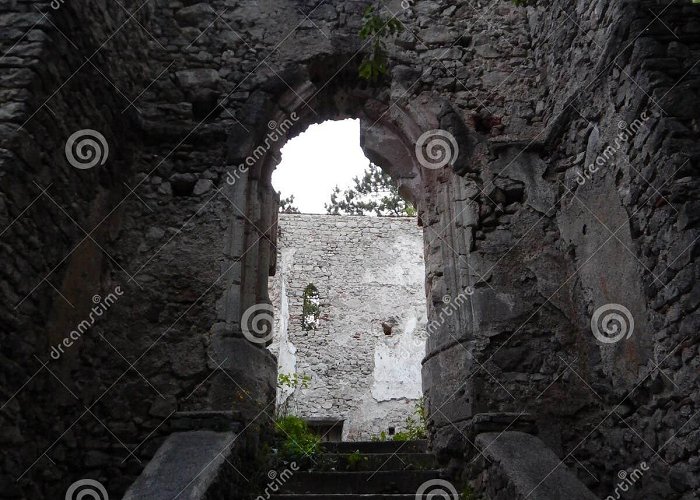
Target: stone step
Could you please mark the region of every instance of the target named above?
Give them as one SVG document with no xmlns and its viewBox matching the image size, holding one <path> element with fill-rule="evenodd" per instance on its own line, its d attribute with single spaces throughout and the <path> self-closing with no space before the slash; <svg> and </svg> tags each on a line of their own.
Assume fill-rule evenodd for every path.
<svg viewBox="0 0 700 500">
<path fill-rule="evenodd" d="M 292 478 L 281 487 L 280 494 L 286 494 L 290 493 L 299 494 L 363 494 L 374 493 L 378 494 L 395 493 L 414 494 L 424 482 L 441 477 L 438 470 L 419 471 L 341 472 L 296 472 Z"/>
<path fill-rule="evenodd" d="M 384 453 L 370 453 L 364 454 L 360 453 L 359 457 L 350 453 L 326 453 L 320 457 L 315 468 L 320 471 L 374 471 L 378 470 L 385 471 L 418 470 L 436 469 L 438 467 L 436 459 L 434 455 L 426 453 L 400 453 L 396 454 Z"/>
<path fill-rule="evenodd" d="M 323 443 L 324 450 L 329 453 L 351 453 L 358 450 L 361 454 L 382 453 L 425 453 L 427 450 L 427 440 L 416 440 L 414 441 L 354 441 L 332 442 Z"/>
<path fill-rule="evenodd" d="M 154 500 L 178 498 L 201 498 L 202 492 L 206 492 L 216 485 L 232 457 L 237 436 L 231 432 L 216 432 L 204 430 L 171 434 L 148 463 L 143 471 L 125 494 L 122 500 L 135 500 L 150 499 Z M 87 494 L 79 493 L 76 498 L 90 497 L 89 492 Z"/>
</svg>

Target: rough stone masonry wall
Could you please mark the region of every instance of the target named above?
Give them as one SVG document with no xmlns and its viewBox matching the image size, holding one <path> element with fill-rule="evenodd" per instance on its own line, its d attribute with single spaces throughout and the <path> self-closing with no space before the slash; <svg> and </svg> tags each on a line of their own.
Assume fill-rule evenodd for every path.
<svg viewBox="0 0 700 500">
<path fill-rule="evenodd" d="M 95 470 L 105 471 L 106 462 L 125 469 L 116 458 L 123 450 L 115 440 L 105 438 L 104 420 L 112 420 L 111 413 L 123 411 L 124 401 L 112 401 L 111 396 L 99 397 L 114 379 L 101 378 L 102 365 L 115 371 L 125 366 L 95 333 L 48 367 L 50 349 L 88 317 L 95 296 L 106 297 L 117 286 L 127 287 L 128 274 L 104 250 L 118 235 L 117 218 L 97 226 L 122 198 L 133 157 L 133 107 L 115 92 L 111 82 L 118 81 L 121 90 L 134 98 L 140 91 L 141 68 L 135 61 L 147 59 L 147 37 L 116 3 L 84 4 L 78 16 L 70 5 L 51 11 L 47 2 L 6 2 L 0 5 L 0 138 L 0 211 L 2 264 L 0 268 L 1 316 L 0 392 L 3 401 L 0 416 L 0 445 L 2 449 L 0 487 L 4 498 L 51 496 L 50 487 L 59 483 L 62 494 L 73 480 Z M 82 172 L 67 165 L 63 150 L 69 134 L 84 128 L 98 129 L 112 144 L 110 163 L 101 168 Z M 127 1 L 122 4 L 133 12 L 134 19 L 145 23 L 151 8 L 136 9 L 136 2 Z M 129 428 L 112 423 L 109 428 L 121 436 Z M 118 489 L 126 486 L 119 474 L 113 474 Z M 138 428 L 132 419 L 120 425 Z M 112 63 L 118 56 L 123 63 Z"/>
<path fill-rule="evenodd" d="M 478 321 L 474 363 L 482 375 L 469 392 L 475 396 L 473 412 L 500 410 L 529 411 L 538 417 L 543 439 L 600 495 L 611 495 L 620 475 L 644 462 L 653 464 L 631 497 L 690 498 L 699 491 L 696 446 L 698 435 L 697 374 L 697 242 L 695 185 L 697 181 L 697 113 L 686 106 L 697 102 L 697 10 L 687 4 L 667 2 L 580 2 L 573 8 L 529 9 L 529 22 L 533 29 L 533 60 L 548 71 L 541 76 L 549 91 L 545 128 L 524 145 L 499 148 L 499 158 L 480 174 L 483 180 L 494 174 L 524 182 L 524 206 L 511 215 L 508 208 L 481 242 L 477 241 L 472 255 L 474 267 L 505 301 L 490 306 L 499 321 Z M 595 340 L 591 332 L 591 315 L 606 304 L 621 304 L 629 309 L 635 327 L 630 338 L 608 345 Z M 521 176 L 529 171 L 542 179 L 535 182 Z M 663 12 L 663 24 L 653 15 Z M 555 47 L 573 47 L 563 53 Z"/>
<path fill-rule="evenodd" d="M 281 390 L 278 398 L 289 398 L 288 407 L 291 413 L 306 418 L 323 418 L 343 420 L 343 440 L 367 440 L 393 427 L 398 431 L 405 429 L 406 418 L 413 417 L 418 400 L 422 395 L 420 365 L 425 353 L 426 320 L 422 231 L 414 218 L 307 215 L 279 214 L 277 273 L 270 280 L 270 293 L 275 309 L 276 323 L 272 349 L 277 354 L 280 373 L 307 375 L 312 378 L 307 388 L 298 388 L 293 392 Z M 306 330 L 302 327 L 303 293 L 309 283 L 318 289 L 320 301 L 319 321 L 316 330 Z"/>
<path fill-rule="evenodd" d="M 404 11 L 398 1 L 387 3 L 407 27 L 391 48 L 391 78 L 377 87 L 356 80 L 362 1 L 230 1 L 64 2 L 55 11 L 43 0 L 2 3 L 0 218 L 2 313 L 2 491 L 9 496 L 62 497 L 73 480 L 89 476 L 103 481 L 111 495 L 120 496 L 163 440 L 176 410 L 238 410 L 245 422 L 267 423 L 274 401 L 275 360 L 241 336 L 241 312 L 267 301 L 267 278 L 275 268 L 276 198 L 269 181 L 279 147 L 311 123 L 349 116 L 361 118 L 364 151 L 385 168 L 416 203 L 424 230 L 428 319 L 441 323 L 428 342 L 422 382 L 429 406 L 435 448 L 459 467 L 473 415 L 489 411 L 532 412 L 549 446 L 601 497 L 613 491 L 620 470 L 634 469 L 642 459 L 653 465 L 632 492 L 639 497 L 690 498 L 698 488 L 698 191 L 698 7 L 684 0 L 543 0 L 523 10 L 503 1 L 416 0 Z M 426 170 L 416 159 L 414 145 L 421 133 L 434 128 L 448 129 L 461 142 L 455 169 Z M 62 148 L 71 132 L 93 128 L 106 136 L 111 151 L 106 165 L 83 171 L 67 164 Z M 631 338 L 603 346 L 590 334 L 591 313 L 608 302 L 626 305 L 636 321 Z M 107 296 L 118 284 L 125 293 L 62 358 L 50 360 L 50 348 L 88 315 L 93 295 Z M 617 138 L 620 120 L 630 124 L 647 109 L 653 118 L 582 186 L 575 178 Z M 467 306 L 441 321 L 441 314 L 467 289 Z M 243 171 L 239 167 L 267 139 L 274 144 Z M 290 131 L 270 141 L 270 128 L 288 119 L 294 124 Z"/>
</svg>

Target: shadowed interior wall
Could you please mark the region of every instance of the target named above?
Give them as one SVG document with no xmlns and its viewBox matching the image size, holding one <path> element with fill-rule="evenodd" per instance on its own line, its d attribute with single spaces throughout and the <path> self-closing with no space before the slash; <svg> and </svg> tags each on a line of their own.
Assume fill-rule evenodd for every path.
<svg viewBox="0 0 700 500">
<path fill-rule="evenodd" d="M 269 182 L 280 146 L 312 123 L 349 116 L 361 118 L 364 152 L 391 174 L 416 203 L 424 232 L 428 321 L 440 322 L 429 339 L 422 373 L 434 447 L 456 467 L 470 457 L 469 434 L 474 414 L 489 412 L 533 413 L 549 446 L 601 497 L 612 491 L 620 472 L 645 461 L 652 465 L 634 491 L 643 498 L 690 498 L 698 488 L 699 390 L 698 383 L 698 97 L 699 7 L 683 0 L 602 0 L 552 1 L 521 9 L 500 0 L 478 3 L 423 0 L 386 5 L 407 27 L 390 45 L 392 73 L 378 86 L 356 79 L 363 2 L 243 1 L 173 2 L 164 0 L 64 3 L 55 11 L 45 1 L 8 1 L 0 7 L 3 28 L 0 88 L 0 281 L 2 474 L 0 488 L 8 497 L 61 497 L 74 480 L 93 476 L 118 498 L 169 432 L 177 413 L 188 410 L 234 410 L 242 422 L 268 426 L 274 405 L 276 360 L 262 347 L 248 342 L 241 334 L 240 315 L 254 305 L 269 303 L 267 283 L 275 268 L 276 196 Z M 106 164 L 87 170 L 73 168 L 64 155 L 66 139 L 83 128 L 100 131 L 110 146 Z M 448 130 L 460 144 L 451 168 L 426 169 L 414 152 L 418 137 L 432 129 Z M 610 303 L 626 306 L 635 322 L 631 337 L 615 343 L 600 343 L 590 331 L 594 312 Z M 50 350 L 89 316 L 94 297 L 105 298 L 119 286 L 123 295 L 56 361 Z M 294 125 L 274 140 L 268 135 L 287 119 Z M 466 293 L 465 305 L 448 316 L 450 304 Z M 623 141 L 618 138 L 645 114 L 647 118 Z"/>
</svg>

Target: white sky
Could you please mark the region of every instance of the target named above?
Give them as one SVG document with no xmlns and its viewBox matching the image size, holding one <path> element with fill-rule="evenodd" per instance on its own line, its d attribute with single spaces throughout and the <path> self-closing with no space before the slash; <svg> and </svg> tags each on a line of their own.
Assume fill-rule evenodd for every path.
<svg viewBox="0 0 700 500">
<path fill-rule="evenodd" d="M 272 175 L 272 183 L 274 188 L 281 193 L 281 198 L 295 195 L 294 203 L 302 213 L 326 213 L 323 204 L 329 202 L 331 193 L 335 185 L 339 185 L 342 190 L 351 186 L 353 177 L 362 175 L 369 163 L 360 147 L 360 120 L 347 119 L 339 121 L 330 121 L 312 125 L 304 132 L 287 143 L 281 150 L 282 155 L 281 162 Z"/>
</svg>

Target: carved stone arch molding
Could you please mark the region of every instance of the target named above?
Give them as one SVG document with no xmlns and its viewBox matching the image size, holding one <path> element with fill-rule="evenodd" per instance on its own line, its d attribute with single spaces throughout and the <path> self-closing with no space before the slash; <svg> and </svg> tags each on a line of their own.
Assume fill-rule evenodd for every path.
<svg viewBox="0 0 700 500">
<path fill-rule="evenodd" d="M 385 82 L 382 88 L 372 87 L 356 78 L 354 67 L 337 67 L 331 64 L 314 63 L 270 75 L 269 81 L 249 97 L 240 118 L 248 132 L 239 127 L 228 138 L 227 165 L 229 180 L 224 187 L 226 195 L 236 201 L 237 209 L 229 219 L 225 254 L 231 265 L 223 295 L 218 303 L 218 322 L 213 328 L 231 337 L 230 342 L 240 345 L 256 319 L 263 322 L 269 310 L 268 279 L 275 271 L 278 196 L 271 184 L 271 175 L 281 159 L 280 150 L 288 140 L 303 132 L 312 123 L 356 117 L 361 121 L 361 145 L 367 157 L 387 171 L 397 184 L 400 192 L 415 204 L 424 229 L 426 262 L 426 289 L 429 318 L 440 309 L 434 305 L 446 293 L 456 296 L 471 283 L 466 260 L 470 243 L 470 231 L 458 231 L 454 226 L 463 222 L 465 213 L 471 213 L 470 200 L 460 195 L 467 185 L 461 175 L 479 168 L 474 158 L 485 149 L 484 143 L 474 131 L 470 130 L 452 104 L 439 96 L 424 96 L 419 100 L 404 99 L 406 90 L 394 82 Z M 419 156 L 428 154 L 417 146 L 424 136 L 423 147 L 437 147 L 429 142 L 436 130 L 448 133 L 453 143 L 447 142 L 447 154 L 454 155 L 443 167 L 434 168 Z M 471 317 L 456 316 L 442 326 L 436 337 L 442 337 L 442 329 L 456 331 L 471 321 Z M 265 338 L 256 344 L 250 343 L 240 348 L 261 350 L 270 340 Z M 441 349 L 448 341 L 433 341 L 434 349 Z"/>
<path fill-rule="evenodd" d="M 222 301 L 224 314 L 220 316 L 231 332 L 239 330 L 241 315 L 256 304 L 267 304 L 267 276 L 274 273 L 277 206 L 278 196 L 271 185 L 271 175 L 281 159 L 280 151 L 286 142 L 305 130 L 311 124 L 348 118 L 358 118 L 361 122 L 361 145 L 367 157 L 387 171 L 396 182 L 401 193 L 414 203 L 420 213 L 427 206 L 435 203 L 426 187 L 444 173 L 422 167 L 416 156 L 416 142 L 424 132 L 444 127 L 458 139 L 465 153 L 472 149 L 466 126 L 446 101 L 439 99 L 418 103 L 407 103 L 392 99 L 392 90 L 372 88 L 345 73 L 328 81 L 312 77 L 307 68 L 272 75 L 272 79 L 284 80 L 283 89 L 271 87 L 269 92 L 261 90 L 251 96 L 241 117 L 249 133 L 239 129 L 228 137 L 228 165 L 230 182 L 225 188 L 232 199 L 243 200 L 240 214 L 234 214 L 229 231 L 234 241 L 245 241 L 244 245 L 229 245 L 226 252 L 232 260 L 240 257 L 240 250 L 247 252 L 231 277 L 231 286 Z M 453 169 L 464 172 L 466 160 L 461 160 Z M 329 67 L 327 73 L 333 76 L 333 68 Z"/>
</svg>

